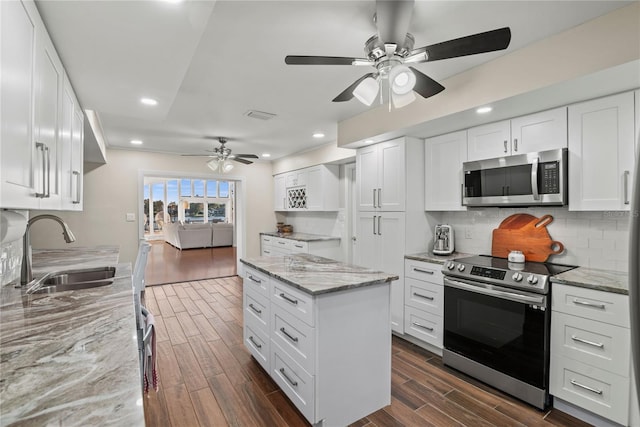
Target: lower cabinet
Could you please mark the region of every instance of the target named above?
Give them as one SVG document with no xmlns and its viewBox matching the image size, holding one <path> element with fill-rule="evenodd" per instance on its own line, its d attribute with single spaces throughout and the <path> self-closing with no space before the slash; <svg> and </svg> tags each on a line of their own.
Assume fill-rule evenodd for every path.
<svg viewBox="0 0 640 427">
<path fill-rule="evenodd" d="M 281 256 L 298 253 L 306 253 L 333 259 L 338 259 L 341 257 L 340 246 L 340 239 L 322 240 L 303 241 L 286 238 L 276 237 L 269 235 L 261 235 L 261 256 Z"/>
<path fill-rule="evenodd" d="M 626 295 L 617 294 L 554 283 L 552 297 L 551 353 L 550 364 L 550 393 L 556 397 L 593 413 L 622 425 L 628 425 L 630 405 L 630 341 L 628 299 Z"/>
<path fill-rule="evenodd" d="M 444 299 L 442 265 L 434 263 L 405 259 L 404 279 L 405 277 L 404 298 L 405 309 L 404 314 L 404 333 L 410 335 L 439 349 L 443 349 L 443 315 Z"/>
<path fill-rule="evenodd" d="M 347 425 L 389 404 L 391 383 L 391 333 L 389 321 L 389 283 L 334 292 L 312 295 L 245 265 L 242 275 L 244 279 L 243 291 L 244 343 L 251 354 L 310 423 L 330 426 Z"/>
</svg>

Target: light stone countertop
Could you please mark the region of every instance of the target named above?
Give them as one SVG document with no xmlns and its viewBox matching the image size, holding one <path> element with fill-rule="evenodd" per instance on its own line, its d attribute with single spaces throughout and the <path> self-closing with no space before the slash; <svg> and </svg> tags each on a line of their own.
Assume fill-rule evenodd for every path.
<svg viewBox="0 0 640 427">
<path fill-rule="evenodd" d="M 341 240 L 340 237 L 331 236 L 319 235 L 304 233 L 295 232 L 289 233 L 280 233 L 276 232 L 262 232 L 259 234 L 275 237 L 283 238 L 292 240 L 305 242 L 320 241 Z"/>
<path fill-rule="evenodd" d="M 246 265 L 254 268 L 276 279 L 284 282 L 309 294 L 314 295 L 391 282 L 398 279 L 397 275 L 390 274 L 340 262 L 335 260 L 308 254 L 297 254 L 278 257 L 258 257 L 239 260 Z"/>
<path fill-rule="evenodd" d="M 436 255 L 429 251 L 415 254 L 405 255 L 405 259 L 408 259 L 433 263 L 444 265 L 445 262 L 449 260 L 466 257 L 473 256 L 473 254 L 462 253 L 458 252 L 454 252 L 449 255 Z"/>
<path fill-rule="evenodd" d="M 46 294 L 24 295 L 24 288 L 16 288 L 11 284 L 2 287 L 0 306 L 0 399 L 2 403 L 0 425 L 46 425 L 79 426 L 110 425 L 143 426 L 144 420 L 130 264 L 118 264 L 118 247 L 97 247 L 33 252 L 34 277 L 40 277 L 48 272 L 64 269 L 104 266 L 116 266 L 116 278 L 112 285 L 82 290 Z"/>
<path fill-rule="evenodd" d="M 593 289 L 608 292 L 628 295 L 628 273 L 610 270 L 605 270 L 580 267 L 551 277 L 551 283 L 557 283 Z"/>
</svg>

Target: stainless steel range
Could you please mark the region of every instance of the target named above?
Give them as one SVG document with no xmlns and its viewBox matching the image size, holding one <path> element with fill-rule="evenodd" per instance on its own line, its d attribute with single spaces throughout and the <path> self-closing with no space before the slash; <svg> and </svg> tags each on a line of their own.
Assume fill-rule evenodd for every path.
<svg viewBox="0 0 640 427">
<path fill-rule="evenodd" d="M 572 269 L 576 266 L 532 262 L 511 263 L 507 259 L 481 255 L 449 261 L 443 266 L 445 299 L 444 304 L 444 343 L 443 360 L 445 364 L 487 383 L 543 410 L 549 403 L 548 385 L 550 321 L 550 276 Z"/>
</svg>

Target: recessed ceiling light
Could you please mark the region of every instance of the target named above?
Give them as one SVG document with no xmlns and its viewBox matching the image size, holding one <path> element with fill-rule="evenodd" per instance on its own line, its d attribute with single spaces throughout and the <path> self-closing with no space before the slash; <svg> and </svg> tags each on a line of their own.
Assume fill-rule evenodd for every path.
<svg viewBox="0 0 640 427">
<path fill-rule="evenodd" d="M 140 102 L 146 105 L 152 106 L 156 106 L 158 103 L 158 101 L 152 98 L 151 98 L 144 97 L 140 99 Z"/>
<path fill-rule="evenodd" d="M 369 139 L 368 139 L 363 142 L 366 144 L 372 144 L 374 141 L 375 140 Z"/>
<path fill-rule="evenodd" d="M 143 141 L 139 140 L 131 140 L 130 143 L 134 145 L 142 145 L 143 143 Z"/>
<path fill-rule="evenodd" d="M 492 111 L 492 107 L 487 106 L 485 107 L 481 107 L 476 110 L 477 113 L 479 114 L 483 114 L 488 113 Z"/>
<path fill-rule="evenodd" d="M 271 156 L 269 153 L 263 153 L 262 156 L 263 157 L 267 158 Z"/>
<path fill-rule="evenodd" d="M 317 132 L 313 134 L 313 137 L 316 138 L 321 138 L 325 137 L 325 134 L 321 132 Z"/>
</svg>

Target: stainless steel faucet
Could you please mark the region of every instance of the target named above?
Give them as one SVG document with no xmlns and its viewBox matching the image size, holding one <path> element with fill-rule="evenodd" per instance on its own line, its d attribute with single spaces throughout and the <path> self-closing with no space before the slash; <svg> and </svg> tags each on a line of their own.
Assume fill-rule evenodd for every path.
<svg viewBox="0 0 640 427">
<path fill-rule="evenodd" d="M 44 214 L 32 218 L 28 221 L 23 238 L 23 253 L 21 271 L 21 285 L 24 285 L 32 281 L 32 259 L 30 239 L 30 228 L 32 224 L 41 219 L 51 219 L 59 223 L 63 230 L 63 235 L 67 244 L 76 241 L 75 237 L 65 222 L 60 218 L 54 215 L 48 214 Z"/>
</svg>

